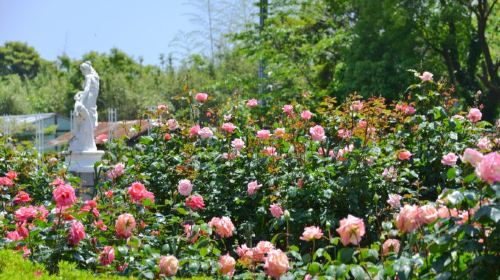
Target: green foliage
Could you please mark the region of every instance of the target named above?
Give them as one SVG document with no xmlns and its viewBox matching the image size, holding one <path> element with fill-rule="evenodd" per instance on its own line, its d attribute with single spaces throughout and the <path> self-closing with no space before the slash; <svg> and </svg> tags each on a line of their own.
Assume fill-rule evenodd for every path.
<svg viewBox="0 0 500 280">
<path fill-rule="evenodd" d="M 33 47 L 31 47 L 24 43 L 20 42 L 6 42 L 4 46 L 0 47 L 0 76 L 15 74 L 19 75 L 22 78 L 32 78 L 36 76 L 40 67 L 41 60 L 38 54 Z"/>
</svg>

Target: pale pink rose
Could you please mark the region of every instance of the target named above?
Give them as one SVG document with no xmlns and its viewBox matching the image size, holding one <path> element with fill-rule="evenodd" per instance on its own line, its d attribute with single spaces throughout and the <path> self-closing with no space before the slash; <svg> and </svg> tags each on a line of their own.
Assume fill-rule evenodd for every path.
<svg viewBox="0 0 500 280">
<path fill-rule="evenodd" d="M 305 227 L 302 236 L 301 235 L 300 239 L 306 241 L 310 241 L 316 239 L 320 239 L 323 235 L 323 234 L 322 230 L 318 227 L 314 226 L 309 226 L 311 227 Z"/>
<path fill-rule="evenodd" d="M 235 228 L 230 218 L 225 216 L 220 218 L 218 217 L 213 217 L 209 223 L 208 222 L 208 226 L 215 227 L 215 231 L 220 237 L 225 238 L 231 237 Z"/>
<path fill-rule="evenodd" d="M 114 249 L 112 246 L 105 246 L 99 256 L 99 263 L 104 266 L 110 265 L 114 260 L 115 256 Z"/>
<path fill-rule="evenodd" d="M 115 227 L 116 235 L 121 238 L 128 238 L 132 235 L 132 231 L 134 230 L 136 226 L 136 222 L 134 216 L 128 213 L 124 213 L 119 216 L 116 222 Z"/>
<path fill-rule="evenodd" d="M 450 211 L 446 206 L 442 206 L 438 208 L 437 213 L 439 218 L 446 219 L 450 217 L 451 216 Z"/>
<path fill-rule="evenodd" d="M 314 277 L 310 274 L 306 274 L 304 278 L 304 280 L 312 280 L 313 278 Z"/>
<path fill-rule="evenodd" d="M 438 217 L 438 213 L 436 209 L 433 205 L 427 204 L 428 205 L 421 206 L 419 209 L 418 216 L 420 225 L 421 224 L 428 224 L 434 222 Z"/>
<path fill-rule="evenodd" d="M 231 143 L 232 146 L 235 150 L 240 151 L 241 149 L 245 148 L 245 144 L 243 140 L 239 138 L 235 138 L 237 139 L 234 139 Z"/>
<path fill-rule="evenodd" d="M 208 127 L 204 127 L 198 131 L 198 134 L 201 138 L 205 139 L 210 138 L 214 135 L 213 134 L 212 130 Z"/>
<path fill-rule="evenodd" d="M 108 142 L 108 135 L 104 133 L 102 134 L 98 134 L 100 135 L 96 136 L 95 141 L 97 144 L 102 144 Z"/>
<path fill-rule="evenodd" d="M 410 159 L 412 155 L 409 151 L 405 150 L 402 150 L 398 152 L 398 156 L 399 160 L 408 160 Z"/>
<path fill-rule="evenodd" d="M 285 114 L 289 115 L 289 116 L 293 114 L 293 105 L 287 104 L 288 105 L 284 105 L 282 109 Z"/>
<path fill-rule="evenodd" d="M 286 272 L 289 268 L 289 262 L 287 257 L 285 253 L 278 249 L 276 250 L 272 250 L 268 253 L 266 259 L 265 257 L 265 261 L 264 268 L 267 275 L 272 277 L 276 279 L 279 279 L 282 274 L 286 273 Z"/>
<path fill-rule="evenodd" d="M 475 170 L 478 177 L 480 177 L 484 181 L 492 184 L 500 181 L 500 153 L 496 152 L 491 152 L 483 157 L 480 163 L 477 165 Z"/>
<path fill-rule="evenodd" d="M 177 188 L 179 193 L 184 196 L 188 196 L 191 194 L 193 187 L 193 186 L 190 180 L 186 179 L 183 179 L 178 182 L 178 188 Z"/>
<path fill-rule="evenodd" d="M 198 134 L 201 129 L 202 128 L 198 125 L 196 125 L 190 128 L 190 136 L 191 138 L 194 137 L 198 136 Z"/>
<path fill-rule="evenodd" d="M 490 150 L 492 146 L 491 145 L 491 141 L 486 137 L 484 137 L 478 140 L 477 147 L 481 150 Z"/>
<path fill-rule="evenodd" d="M 441 162 L 443 165 L 452 166 L 456 165 L 456 162 L 458 158 L 456 155 L 456 154 L 450 152 L 450 153 L 447 154 L 443 156 Z"/>
<path fill-rule="evenodd" d="M 81 240 L 85 238 L 86 234 L 85 233 L 85 229 L 82 223 L 78 221 L 73 221 L 70 228 L 68 236 L 68 240 L 70 244 L 74 246 L 78 244 Z"/>
<path fill-rule="evenodd" d="M 232 115 L 230 114 L 226 115 L 223 115 L 224 121 L 230 121 L 232 119 Z"/>
<path fill-rule="evenodd" d="M 423 75 L 418 76 L 421 80 L 423 82 L 429 82 L 433 80 L 433 74 L 429 72 L 426 71 L 421 74 Z"/>
<path fill-rule="evenodd" d="M 267 156 L 275 156 L 277 155 L 277 151 L 275 147 L 268 146 L 264 148 L 262 152 Z"/>
<path fill-rule="evenodd" d="M 246 106 L 250 108 L 256 107 L 258 105 L 258 101 L 255 99 L 251 99 L 247 101 Z"/>
<path fill-rule="evenodd" d="M 232 123 L 228 122 L 229 123 L 224 123 L 221 128 L 228 133 L 233 133 L 234 131 L 237 127 Z"/>
<path fill-rule="evenodd" d="M 305 110 L 301 112 L 301 118 L 304 120 L 310 120 L 312 118 L 313 114 L 308 110 Z"/>
<path fill-rule="evenodd" d="M 387 202 L 393 209 L 396 209 L 401 207 L 400 201 L 402 198 L 403 197 L 397 194 L 389 194 Z"/>
<path fill-rule="evenodd" d="M 274 136 L 277 138 L 283 138 L 285 136 L 285 132 L 286 134 L 285 128 L 276 128 L 274 132 Z"/>
<path fill-rule="evenodd" d="M 125 166 L 123 163 L 119 163 L 115 165 L 112 170 L 111 170 L 107 173 L 107 177 L 111 179 L 112 180 L 114 180 L 124 174 L 124 170 Z"/>
<path fill-rule="evenodd" d="M 480 110 L 476 108 L 471 108 L 467 116 L 468 120 L 474 123 L 480 121 L 482 117 L 482 114 Z"/>
<path fill-rule="evenodd" d="M 385 256 L 389 255 L 392 252 L 396 254 L 399 252 L 400 248 L 400 241 L 396 239 L 388 239 L 383 243 L 382 247 L 383 255 Z"/>
<path fill-rule="evenodd" d="M 274 218 L 279 219 L 283 214 L 283 210 L 279 204 L 271 204 L 269 209 L 271 213 Z"/>
<path fill-rule="evenodd" d="M 257 135 L 256 133 L 257 138 L 262 139 L 269 139 L 271 135 L 271 134 L 269 130 L 261 130 L 257 131 Z"/>
<path fill-rule="evenodd" d="M 310 128 L 310 133 L 312 140 L 317 141 L 323 141 L 326 139 L 325 132 L 323 127 L 319 125 L 317 125 L 315 126 Z"/>
<path fill-rule="evenodd" d="M 77 200 L 74 189 L 71 185 L 67 184 L 60 184 L 53 192 L 53 197 L 56 202 L 57 207 L 68 207 L 73 205 L 76 201 Z"/>
<path fill-rule="evenodd" d="M 339 234 L 343 245 L 346 246 L 349 244 L 357 245 L 361 242 L 361 237 L 365 235 L 365 226 L 363 220 L 352 215 L 348 215 L 348 217 L 340 220 L 340 227 L 336 230 Z"/>
<path fill-rule="evenodd" d="M 348 139 L 352 136 L 351 131 L 350 131 L 346 129 L 339 129 L 337 134 L 338 136 L 339 137 L 343 139 Z"/>
<path fill-rule="evenodd" d="M 237 253 L 240 261 L 247 264 L 252 262 L 254 258 L 253 253 L 254 249 L 248 248 L 246 244 L 244 244 L 242 245 L 237 247 L 236 250 Z"/>
<path fill-rule="evenodd" d="M 170 131 L 173 131 L 179 128 L 179 126 L 178 122 L 174 119 L 168 119 L 166 123 Z"/>
<path fill-rule="evenodd" d="M 157 105 L 157 110 L 159 111 L 163 111 L 167 109 L 167 106 L 164 104 L 161 104 Z"/>
<path fill-rule="evenodd" d="M 262 185 L 260 183 L 259 185 L 257 181 L 252 181 L 247 184 L 247 191 L 248 195 L 252 195 L 255 194 L 258 189 L 260 189 Z"/>
<path fill-rule="evenodd" d="M 462 116 L 457 114 L 455 115 L 454 115 L 450 118 L 454 121 L 460 121 L 466 119 Z"/>
<path fill-rule="evenodd" d="M 226 275 L 231 277 L 234 275 L 236 262 L 235 259 L 228 254 L 224 255 L 219 258 L 219 269 L 221 273 L 221 274 Z"/>
<path fill-rule="evenodd" d="M 19 191 L 16 195 L 13 201 L 16 204 L 26 203 L 32 200 L 29 195 L 29 194 L 23 191 Z"/>
<path fill-rule="evenodd" d="M 160 275 L 163 275 L 169 277 L 176 275 L 177 272 L 179 267 L 179 263 L 176 257 L 171 255 L 167 256 L 161 256 L 160 260 L 159 261 L 159 267 Z"/>
<path fill-rule="evenodd" d="M 197 93 L 195 96 L 196 101 L 201 102 L 199 103 L 203 103 L 206 102 L 208 98 L 208 94 L 204 93 Z"/>
<path fill-rule="evenodd" d="M 419 224 L 419 212 L 420 210 L 418 206 L 414 205 L 405 205 L 401 209 L 396 219 L 396 225 L 399 230 L 406 233 L 411 232 L 418 228 Z"/>
<path fill-rule="evenodd" d="M 259 241 L 255 247 L 251 250 L 253 251 L 252 256 L 254 261 L 259 262 L 264 261 L 265 259 L 266 253 L 267 255 L 270 251 L 275 249 L 274 245 L 271 242 L 267 241 Z"/>
<path fill-rule="evenodd" d="M 356 100 L 355 102 L 354 100 L 350 107 L 351 110 L 355 112 L 358 112 L 362 110 L 363 106 L 364 105 L 362 101 Z"/>
<path fill-rule="evenodd" d="M 474 149 L 468 148 L 466 148 L 461 158 L 461 160 L 465 163 L 469 163 L 475 167 L 476 165 L 480 163 L 483 158 L 483 154 L 478 151 Z"/>
</svg>

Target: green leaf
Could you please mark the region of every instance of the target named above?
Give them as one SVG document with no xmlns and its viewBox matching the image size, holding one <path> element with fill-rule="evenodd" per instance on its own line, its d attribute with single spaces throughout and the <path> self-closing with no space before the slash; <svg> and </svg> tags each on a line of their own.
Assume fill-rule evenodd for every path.
<svg viewBox="0 0 500 280">
<path fill-rule="evenodd" d="M 456 168 L 450 168 L 449 170 L 448 168 L 447 175 L 447 179 L 450 180 L 455 179 L 457 174 L 457 172 Z"/>
<path fill-rule="evenodd" d="M 353 248 L 343 248 L 338 252 L 337 256 L 337 260 L 342 261 L 340 262 L 345 263 L 347 264 L 352 262 L 353 255 L 355 251 L 354 250 Z"/>
<path fill-rule="evenodd" d="M 317 274 L 320 272 L 321 266 L 318 262 L 313 262 L 309 264 L 308 269 L 308 273 L 312 275 L 316 275 Z"/>
</svg>

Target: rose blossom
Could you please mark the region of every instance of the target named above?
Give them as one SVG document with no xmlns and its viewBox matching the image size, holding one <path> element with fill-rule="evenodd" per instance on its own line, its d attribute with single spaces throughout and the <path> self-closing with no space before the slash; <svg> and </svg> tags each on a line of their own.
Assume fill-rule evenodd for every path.
<svg viewBox="0 0 500 280">
<path fill-rule="evenodd" d="M 259 262 L 264 261 L 265 259 L 265 255 L 269 253 L 270 251 L 275 249 L 274 245 L 271 242 L 267 241 L 259 241 L 255 247 L 253 248 L 252 249 L 252 256 L 254 261 Z"/>
<path fill-rule="evenodd" d="M 38 212 L 38 209 L 35 207 L 31 205 L 27 207 L 21 207 L 15 211 L 15 218 L 20 222 L 25 222 L 33 219 L 37 216 Z"/>
<path fill-rule="evenodd" d="M 231 237 L 235 228 L 230 218 L 225 216 L 220 218 L 218 217 L 213 217 L 209 223 L 208 222 L 208 226 L 215 227 L 215 231 L 220 237 L 224 238 Z"/>
<path fill-rule="evenodd" d="M 172 137 L 171 134 L 167 133 L 164 135 L 164 140 L 167 141 L 171 140 Z"/>
<path fill-rule="evenodd" d="M 196 125 L 190 128 L 190 136 L 191 138 L 194 137 L 198 136 L 198 134 L 201 129 L 199 125 Z"/>
<path fill-rule="evenodd" d="M 105 266 L 109 265 L 113 262 L 115 257 L 114 248 L 111 246 L 105 246 L 99 256 L 99 261 L 101 265 Z"/>
<path fill-rule="evenodd" d="M 228 254 L 224 255 L 219 258 L 219 269 L 221 273 L 221 274 L 226 275 L 232 277 L 235 271 L 235 267 L 236 263 L 235 259 Z"/>
<path fill-rule="evenodd" d="M 245 148 L 245 144 L 243 140 L 239 138 L 235 138 L 237 139 L 234 139 L 231 143 L 232 146 L 235 150 L 240 151 L 241 149 Z"/>
<path fill-rule="evenodd" d="M 433 205 L 428 204 L 423 206 L 422 205 L 419 209 L 418 214 L 419 223 L 422 224 L 428 224 L 434 222 L 438 217 L 438 213 L 436 209 Z"/>
<path fill-rule="evenodd" d="M 339 137 L 343 139 L 349 139 L 352 135 L 351 131 L 350 131 L 346 129 L 339 129 L 337 134 L 338 136 Z"/>
<path fill-rule="evenodd" d="M 286 272 L 289 268 L 289 262 L 287 257 L 285 253 L 278 249 L 276 250 L 272 250 L 270 251 L 265 259 L 264 269 L 265 269 L 266 274 L 276 279 L 279 279 L 282 274 L 286 273 Z"/>
<path fill-rule="evenodd" d="M 274 218 L 278 219 L 283 215 L 283 211 L 280 205 L 278 204 L 271 204 L 269 209 L 271 213 Z"/>
<path fill-rule="evenodd" d="M 401 207 L 400 200 L 403 198 L 400 195 L 396 194 L 389 194 L 387 202 L 392 208 L 396 209 Z"/>
<path fill-rule="evenodd" d="M 250 196 L 251 195 L 255 194 L 257 190 L 261 188 L 262 185 L 260 184 L 255 180 L 256 181 L 252 181 L 247 184 L 247 192 Z"/>
<path fill-rule="evenodd" d="M 119 163 L 115 165 L 113 169 L 108 172 L 107 177 L 113 180 L 114 180 L 124 174 L 124 170 L 125 166 L 123 163 Z"/>
<path fill-rule="evenodd" d="M 177 188 L 179 193 L 184 196 L 189 196 L 192 191 L 193 187 L 191 181 L 187 179 L 181 179 L 178 184 L 178 188 Z"/>
<path fill-rule="evenodd" d="M 237 127 L 232 123 L 228 122 L 229 123 L 224 123 L 221 127 L 222 129 L 228 133 L 233 133 L 234 131 Z"/>
<path fill-rule="evenodd" d="M 340 227 L 336 230 L 339 234 L 343 245 L 346 246 L 350 243 L 354 245 L 358 245 L 361 240 L 361 238 L 365 233 L 365 226 L 363 220 L 349 214 L 347 218 L 340 220 Z"/>
<path fill-rule="evenodd" d="M 77 200 L 74 189 L 71 185 L 67 184 L 60 184 L 53 192 L 53 197 L 56 202 L 57 207 L 63 207 L 67 206 L 68 207 L 73 205 L 76 201 Z"/>
<path fill-rule="evenodd" d="M 423 82 L 429 82 L 433 80 L 433 74 L 429 72 L 426 71 L 421 74 L 423 75 L 418 76 L 421 80 Z"/>
<path fill-rule="evenodd" d="M 320 228 L 315 226 L 311 226 L 309 227 L 305 227 L 302 235 L 300 238 L 301 240 L 310 241 L 314 239 L 320 239 L 323 235 L 323 234 Z"/>
<path fill-rule="evenodd" d="M 383 255 L 385 256 L 392 252 L 396 253 L 397 254 L 399 252 L 400 248 L 400 241 L 396 239 L 388 239 L 383 243 L 382 247 Z"/>
<path fill-rule="evenodd" d="M 325 132 L 323 127 L 319 125 L 317 125 L 315 126 L 310 128 L 310 133 L 312 140 L 317 141 L 323 141 L 326 139 Z"/>
<path fill-rule="evenodd" d="M 11 187 L 14 185 L 14 182 L 10 179 L 7 177 L 0 177 L 0 186 L 4 186 Z"/>
<path fill-rule="evenodd" d="M 286 132 L 285 129 L 286 128 L 276 128 L 274 131 L 274 136 L 277 138 L 282 138 L 284 137 Z"/>
<path fill-rule="evenodd" d="M 17 172 L 16 172 L 12 170 L 11 170 L 7 172 L 5 176 L 6 177 L 14 181 L 15 180 L 16 180 L 18 176 Z"/>
<path fill-rule="evenodd" d="M 277 151 L 275 147 L 270 146 L 266 146 L 262 151 L 266 156 L 275 156 L 277 155 Z"/>
<path fill-rule="evenodd" d="M 289 116 L 293 114 L 293 105 L 287 104 L 288 105 L 284 105 L 282 109 L 285 114 L 289 115 Z"/>
<path fill-rule="evenodd" d="M 476 167 L 475 171 L 478 177 L 480 177 L 482 180 L 492 184 L 500 181 L 500 153 L 496 152 L 491 152 L 483 157 L 481 161 Z"/>
<path fill-rule="evenodd" d="M 192 195 L 187 198 L 185 203 L 186 205 L 187 206 L 194 211 L 201 209 L 204 209 L 205 205 L 202 197 L 198 195 Z"/>
<path fill-rule="evenodd" d="M 13 201 L 16 204 L 27 203 L 27 202 L 31 201 L 29 194 L 23 191 L 19 191 L 15 197 Z"/>
<path fill-rule="evenodd" d="M 132 202 L 137 203 L 141 203 L 146 199 L 150 199 L 152 203 L 153 201 L 154 203 L 154 194 L 148 191 L 142 183 L 138 182 L 134 182 L 128 189 L 128 193 L 131 197 Z"/>
<path fill-rule="evenodd" d="M 125 238 L 129 238 L 132 234 L 133 228 L 134 230 L 136 226 L 136 222 L 134 216 L 128 213 L 124 213 L 119 216 L 116 222 L 115 228 L 116 234 L 118 237 Z"/>
<path fill-rule="evenodd" d="M 167 109 L 167 106 L 164 104 L 161 104 L 157 105 L 157 110 L 159 111 L 163 111 Z"/>
<path fill-rule="evenodd" d="M 159 261 L 159 265 L 160 275 L 164 275 L 169 277 L 173 276 L 177 273 L 179 265 L 179 263 L 176 257 L 171 255 L 167 256 L 161 256 L 160 260 Z"/>
<path fill-rule="evenodd" d="M 197 101 L 201 103 L 202 103 L 206 102 L 208 98 L 208 94 L 204 93 L 197 93 L 195 97 L 196 101 Z"/>
<path fill-rule="evenodd" d="M 402 207 L 400 211 L 400 212 L 397 216 L 396 221 L 396 225 L 399 230 L 406 233 L 414 231 L 419 225 L 419 212 L 420 210 L 418 206 L 414 205 L 404 205 L 403 209 Z"/>
<path fill-rule="evenodd" d="M 390 168 L 384 168 L 382 175 L 386 180 L 395 182 L 397 179 L 397 172 L 393 166 L 388 167 Z"/>
<path fill-rule="evenodd" d="M 482 114 L 480 110 L 476 108 L 471 108 L 467 116 L 468 120 L 474 123 L 480 121 L 482 117 Z"/>
<path fill-rule="evenodd" d="M 452 166 L 456 165 L 456 162 L 458 158 L 454 153 L 451 152 L 443 156 L 441 162 L 443 165 Z"/>
<path fill-rule="evenodd" d="M 239 257 L 239 261 L 245 264 L 250 264 L 254 259 L 253 253 L 253 249 L 247 247 L 246 244 L 244 244 L 242 245 L 237 247 L 236 250 L 237 253 Z"/>
<path fill-rule="evenodd" d="M 398 156 L 399 160 L 408 160 L 410 159 L 412 155 L 409 151 L 405 150 L 401 150 L 400 152 L 399 150 Z"/>
<path fill-rule="evenodd" d="M 483 158 L 483 154 L 478 151 L 474 149 L 468 148 L 466 148 L 461 158 L 461 160 L 465 163 L 469 163 L 475 167 L 476 165 L 480 163 Z"/>
<path fill-rule="evenodd" d="M 308 110 L 305 110 L 301 112 L 301 118 L 304 120 L 309 120 L 311 119 L 313 114 Z"/>
<path fill-rule="evenodd" d="M 74 246 L 78 244 L 81 240 L 85 238 L 86 234 L 85 233 L 85 229 L 82 223 L 78 221 L 73 221 L 69 232 L 68 239 L 69 243 Z"/>
<path fill-rule="evenodd" d="M 269 139 L 271 135 L 270 131 L 268 130 L 258 130 L 256 134 L 257 138 L 262 139 Z"/>
<path fill-rule="evenodd" d="M 230 121 L 232 119 L 232 115 L 230 114 L 226 115 L 223 115 L 224 122 L 225 121 Z"/>
<path fill-rule="evenodd" d="M 173 131 L 179 128 L 179 126 L 178 122 L 174 119 L 169 119 L 168 121 L 167 119 L 167 123 L 166 121 L 168 127 L 170 131 Z"/>
<path fill-rule="evenodd" d="M 251 99 L 247 101 L 246 106 L 250 108 L 256 107 L 258 105 L 258 101 L 255 99 Z"/>
<path fill-rule="evenodd" d="M 490 140 L 486 137 L 480 138 L 477 144 L 477 147 L 481 150 L 490 150 L 491 148 L 491 144 Z"/>
<path fill-rule="evenodd" d="M 108 142 L 108 135 L 104 133 L 103 133 L 96 136 L 95 141 L 98 144 L 102 144 Z"/>
<path fill-rule="evenodd" d="M 213 134 L 212 130 L 208 127 L 204 127 L 198 131 L 198 134 L 201 138 L 205 139 L 210 138 L 214 135 Z"/>
<path fill-rule="evenodd" d="M 357 112 L 361 111 L 363 107 L 363 102 L 358 100 L 355 101 L 354 100 L 350 107 L 351 110 Z"/>
</svg>

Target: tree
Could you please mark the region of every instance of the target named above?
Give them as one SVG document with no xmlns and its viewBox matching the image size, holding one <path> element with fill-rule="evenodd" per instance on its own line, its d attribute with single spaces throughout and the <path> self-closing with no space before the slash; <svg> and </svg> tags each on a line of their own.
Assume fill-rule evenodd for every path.
<svg viewBox="0 0 500 280">
<path fill-rule="evenodd" d="M 29 79 L 34 78 L 37 74 L 39 70 L 41 62 L 39 54 L 35 50 L 34 48 L 29 46 L 25 43 L 19 42 L 6 42 L 4 46 L 0 47 L 0 75 L 3 76 L 13 74 L 17 74 L 23 79 L 27 78 Z"/>
</svg>

